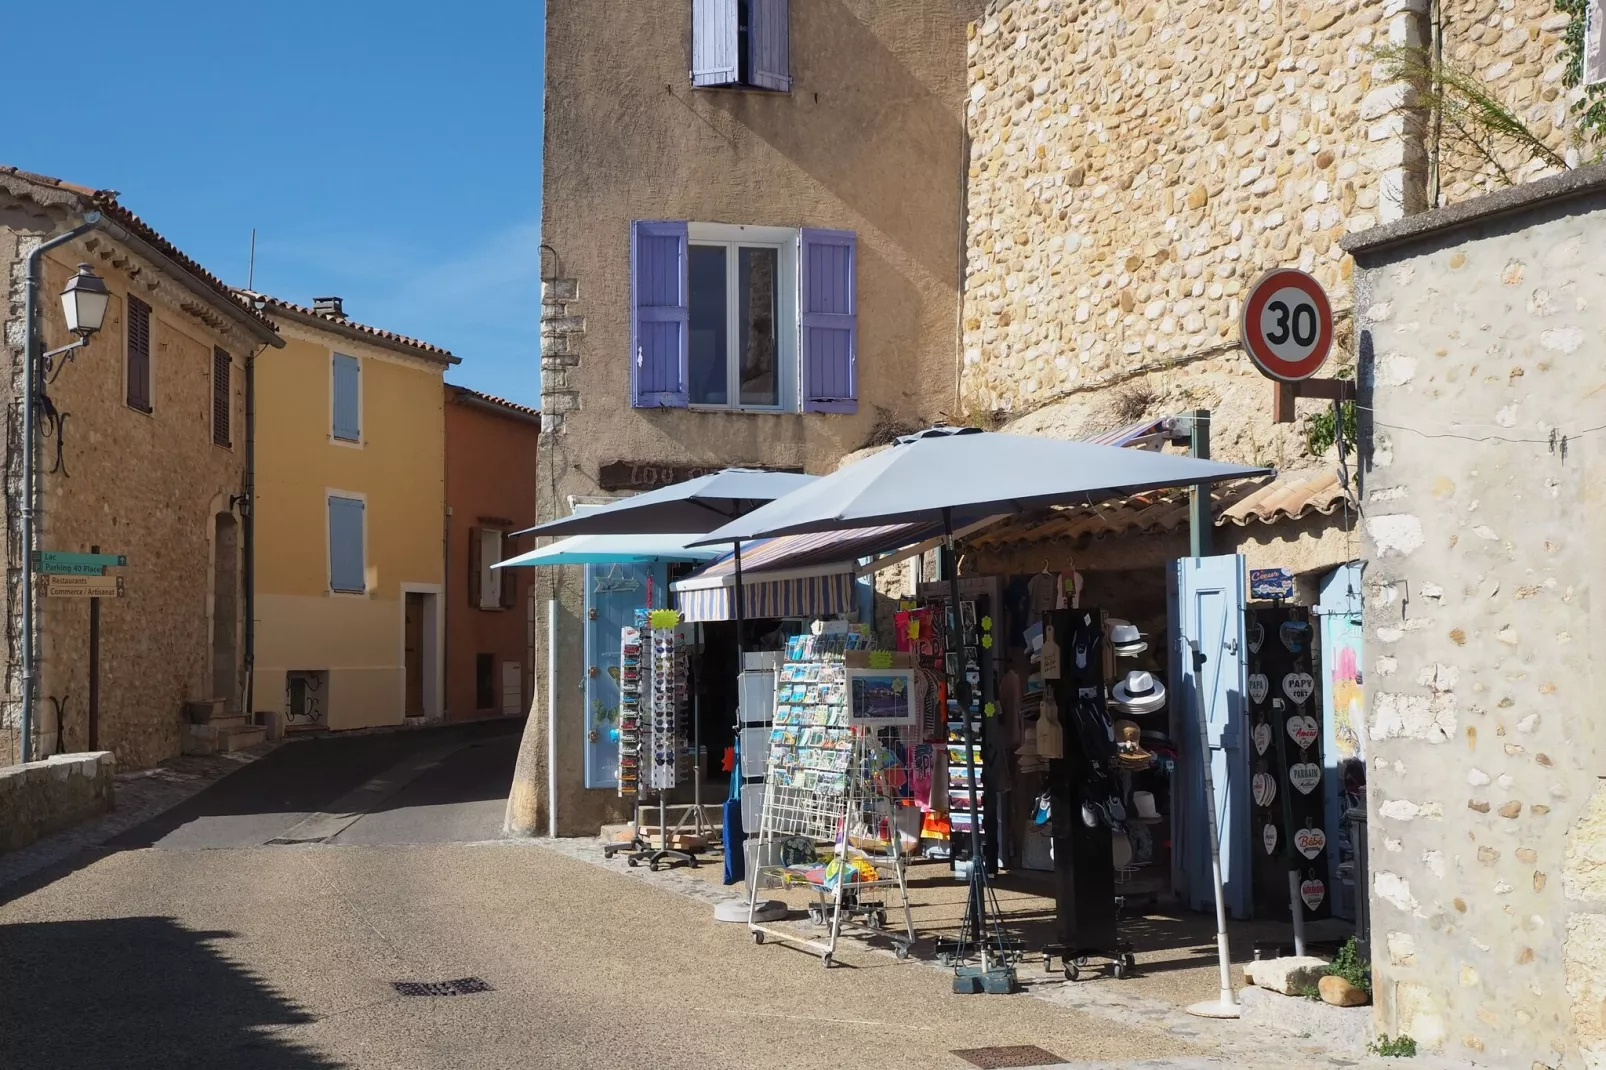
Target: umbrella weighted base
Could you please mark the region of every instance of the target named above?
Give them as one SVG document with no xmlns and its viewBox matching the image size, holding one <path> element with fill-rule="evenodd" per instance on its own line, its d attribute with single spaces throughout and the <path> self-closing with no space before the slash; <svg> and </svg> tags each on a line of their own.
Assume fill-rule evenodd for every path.
<svg viewBox="0 0 1606 1070">
<path fill-rule="evenodd" d="M 978 966 L 961 966 L 955 968 L 952 989 L 955 994 L 1012 994 L 1019 989 L 1015 968 L 1009 966 L 996 966 L 985 969 Z"/>
<path fill-rule="evenodd" d="M 1241 1017 L 1241 1008 L 1234 1002 L 1230 993 L 1225 993 L 1218 1000 L 1208 1001 L 1193 1004 L 1186 1007 L 1186 1012 L 1196 1016 L 1217 1019 L 1236 1019 Z"/>
<path fill-rule="evenodd" d="M 760 900 L 750 914 L 750 905 L 748 899 L 734 898 L 715 904 L 715 921 L 746 924 L 750 919 L 757 922 L 766 922 L 782 920 L 788 916 L 789 910 L 785 903 L 779 900 Z"/>
</svg>

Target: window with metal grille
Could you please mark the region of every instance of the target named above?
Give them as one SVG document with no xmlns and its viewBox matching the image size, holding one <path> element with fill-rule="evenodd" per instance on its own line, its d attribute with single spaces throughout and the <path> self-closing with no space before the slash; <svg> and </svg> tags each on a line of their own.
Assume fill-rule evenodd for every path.
<svg viewBox="0 0 1606 1070">
<path fill-rule="evenodd" d="M 129 406 L 147 413 L 152 412 L 151 367 L 151 307 L 131 295 L 126 302 L 126 401 Z"/>
<path fill-rule="evenodd" d="M 232 407 L 231 380 L 232 359 L 229 353 L 219 347 L 214 349 L 212 415 L 214 444 L 226 447 L 231 446 L 231 411 Z"/>
</svg>

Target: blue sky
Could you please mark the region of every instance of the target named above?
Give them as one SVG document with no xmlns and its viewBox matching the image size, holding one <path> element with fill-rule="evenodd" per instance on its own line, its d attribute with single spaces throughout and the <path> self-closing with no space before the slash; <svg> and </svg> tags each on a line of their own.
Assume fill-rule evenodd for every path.
<svg viewBox="0 0 1606 1070">
<path fill-rule="evenodd" d="M 166 0 L 139 4 L 88 0 L 74 5 L 8 4 L 4 36 L 30 46 L 8 51 L 6 81 L 27 94 L 13 99 L 0 140 L 0 162 L 121 193 L 123 203 L 230 284 L 246 284 L 252 227 L 257 228 L 256 288 L 305 305 L 316 295 L 339 294 L 353 319 L 441 344 L 464 359 L 448 380 L 533 405 L 538 404 L 539 241 L 544 17 L 542 0 L 481 0 L 460 4 L 406 0 L 280 0 L 268 5 Z"/>
</svg>

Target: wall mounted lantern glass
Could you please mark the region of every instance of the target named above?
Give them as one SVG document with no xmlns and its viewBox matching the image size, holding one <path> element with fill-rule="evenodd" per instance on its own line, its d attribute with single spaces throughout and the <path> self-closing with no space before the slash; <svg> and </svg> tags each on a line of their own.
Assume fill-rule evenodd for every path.
<svg viewBox="0 0 1606 1070">
<path fill-rule="evenodd" d="M 103 279 L 92 272 L 89 264 L 80 264 L 77 272 L 69 281 L 61 295 L 67 327 L 69 331 L 84 339 L 101 329 L 109 301 L 109 295 Z"/>
</svg>

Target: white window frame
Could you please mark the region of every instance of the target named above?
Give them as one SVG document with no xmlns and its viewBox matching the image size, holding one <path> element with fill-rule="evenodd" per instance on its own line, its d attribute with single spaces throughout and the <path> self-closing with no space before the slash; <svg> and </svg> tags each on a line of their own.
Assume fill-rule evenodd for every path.
<svg viewBox="0 0 1606 1070">
<path fill-rule="evenodd" d="M 363 359 L 352 353 L 344 353 L 331 349 L 328 364 L 329 405 L 327 419 L 328 439 L 331 444 L 347 448 L 363 449 L 366 427 L 364 399 L 366 374 L 363 365 Z M 337 358 L 343 356 L 354 361 L 358 369 L 357 382 L 357 418 L 358 436 L 355 440 L 342 438 L 335 434 L 336 421 L 335 374 Z"/>
<path fill-rule="evenodd" d="M 717 246 L 726 248 L 727 390 L 728 404 L 699 403 L 690 400 L 691 383 L 687 383 L 689 407 L 700 411 L 769 413 L 798 411 L 800 407 L 800 341 L 798 309 L 798 273 L 800 254 L 800 231 L 794 228 L 687 222 L 688 246 Z M 737 250 L 741 246 L 777 248 L 777 281 L 776 368 L 779 378 L 778 405 L 765 406 L 740 403 L 739 365 L 737 359 L 739 302 L 738 297 L 739 260 Z M 691 297 L 688 286 L 687 301 L 690 310 Z"/>
<path fill-rule="evenodd" d="M 476 608 L 482 611 L 502 611 L 504 607 L 501 602 L 503 577 L 503 570 L 491 567 L 501 560 L 507 534 L 500 529 L 488 527 L 476 528 L 480 541 L 479 596 Z M 487 554 L 490 536 L 495 536 L 495 547 Z"/>
<path fill-rule="evenodd" d="M 368 495 L 364 492 L 350 491 L 326 487 L 324 492 L 325 502 L 325 512 L 323 523 L 325 542 L 325 581 L 328 594 L 332 597 L 366 599 L 372 591 L 369 581 L 369 569 L 370 555 L 367 541 L 368 527 Z M 335 498 L 361 501 L 363 505 L 361 538 L 362 554 L 363 589 L 359 592 L 334 588 L 333 575 L 331 524 L 331 500 Z"/>
</svg>

